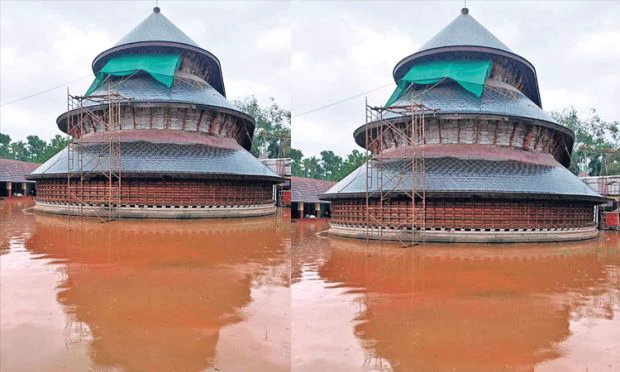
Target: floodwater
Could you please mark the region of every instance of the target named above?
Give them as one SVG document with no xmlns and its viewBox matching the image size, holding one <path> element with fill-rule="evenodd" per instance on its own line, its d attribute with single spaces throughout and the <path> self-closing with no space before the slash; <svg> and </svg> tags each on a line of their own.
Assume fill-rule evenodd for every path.
<svg viewBox="0 0 620 372">
<path fill-rule="evenodd" d="M 555 244 L 471 245 L 429 245 L 410 249 L 326 236 L 326 221 L 306 221 L 289 224 L 288 214 L 256 219 L 205 221 L 153 221 L 125 220 L 103 224 L 90 220 L 29 213 L 30 199 L 0 200 L 0 371 L 372 371 L 533 371 L 620 371 L 620 233 L 604 233 L 595 241 Z"/>
<path fill-rule="evenodd" d="M 125 220 L 103 224 L 95 221 L 29 213 L 23 210 L 33 204 L 31 199 L 0 200 L 0 370 L 5 371 L 187 371 L 210 370 L 233 371 L 290 371 L 290 223 L 287 215 L 253 219 L 208 221 L 151 221 Z"/>
<path fill-rule="evenodd" d="M 325 236 L 327 224 L 323 222 L 300 222 L 293 225 L 291 280 L 292 312 L 291 361 L 293 371 L 504 371 L 620 371 L 620 235 L 616 232 L 604 234 L 596 241 L 556 244 L 468 245 L 430 245 L 407 250 L 392 244 L 369 243 Z"/>
</svg>

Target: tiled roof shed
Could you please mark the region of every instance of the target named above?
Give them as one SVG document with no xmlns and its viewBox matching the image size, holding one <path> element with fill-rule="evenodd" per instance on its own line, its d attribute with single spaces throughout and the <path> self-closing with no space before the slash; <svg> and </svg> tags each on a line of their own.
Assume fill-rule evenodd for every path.
<svg viewBox="0 0 620 372">
<path fill-rule="evenodd" d="M 324 193 L 337 183 L 336 182 L 323 180 L 299 177 L 292 177 L 291 180 L 292 198 L 291 202 L 316 203 L 324 203 L 327 201 L 319 200 L 318 196 Z"/>
<path fill-rule="evenodd" d="M 12 182 L 19 183 L 26 182 L 33 183 L 34 181 L 30 180 L 26 180 L 24 177 L 41 165 L 37 163 L 6 159 L 0 159 L 0 182 Z"/>
</svg>

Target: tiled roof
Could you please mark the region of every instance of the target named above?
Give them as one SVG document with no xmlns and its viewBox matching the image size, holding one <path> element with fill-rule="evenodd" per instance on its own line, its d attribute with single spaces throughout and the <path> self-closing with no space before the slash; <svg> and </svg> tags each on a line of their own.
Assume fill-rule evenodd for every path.
<svg viewBox="0 0 620 372">
<path fill-rule="evenodd" d="M 123 175 L 164 175 L 215 176 L 222 177 L 263 179 L 267 180 L 280 181 L 280 177 L 274 173 L 248 152 L 241 148 L 234 149 L 208 146 L 203 144 L 166 144 L 141 141 L 137 142 L 123 142 L 121 146 Z M 56 177 L 67 173 L 68 163 L 66 148 L 31 173 L 30 178 Z M 103 144 L 86 144 L 84 148 L 83 162 L 85 171 L 95 171 L 108 168 L 109 160 Z M 77 155 L 74 159 L 76 166 L 71 168 L 77 171 Z"/>
<path fill-rule="evenodd" d="M 119 80 L 107 81 L 100 87 L 94 91 L 91 95 L 103 95 L 108 94 L 108 85 L 112 86 L 112 91 L 130 99 L 133 102 L 167 102 L 196 104 L 224 108 L 242 113 L 230 102 L 216 90 L 206 83 L 199 84 L 191 84 L 176 76 L 170 89 L 150 76 L 145 74 L 139 74 L 127 79 Z M 90 102 L 90 106 L 96 104 Z"/>
<path fill-rule="evenodd" d="M 114 45 L 116 46 L 138 42 L 151 41 L 164 41 L 181 43 L 199 47 L 196 43 L 170 21 L 162 14 L 159 11 L 155 12 L 155 11 L 119 41 Z"/>
<path fill-rule="evenodd" d="M 522 93 L 509 84 L 493 80 L 487 80 L 481 98 L 477 97 L 451 81 L 447 81 L 428 90 L 421 88 L 419 93 L 414 93 L 416 101 L 438 111 L 437 113 L 458 113 L 491 114 L 529 118 L 548 122 L 556 124 L 555 120 Z M 406 94 L 393 105 L 408 105 L 411 100 L 411 94 Z"/>
<path fill-rule="evenodd" d="M 498 49 L 510 52 L 511 50 L 502 42 L 476 20 L 469 14 L 469 11 L 462 11 L 460 15 L 420 48 L 417 52 L 436 48 L 452 46 L 478 46 Z"/>
<path fill-rule="evenodd" d="M 330 181 L 298 177 L 291 177 L 292 202 L 316 203 L 320 201 L 318 196 L 326 191 L 336 184 L 336 182 Z"/>
<path fill-rule="evenodd" d="M 14 160 L 0 158 L 0 182 L 14 182 L 18 183 L 23 182 L 32 182 L 25 179 L 24 177 L 31 172 L 37 168 L 41 164 L 36 163 Z"/>
<path fill-rule="evenodd" d="M 426 193 L 435 193 L 488 195 L 497 194 L 516 194 L 524 196 L 537 197 L 570 196 L 576 199 L 588 199 L 603 200 L 601 196 L 592 190 L 567 169 L 560 165 L 554 166 L 519 162 L 513 160 L 503 161 L 476 159 L 465 159 L 449 157 L 425 158 Z M 412 190 L 412 181 L 411 168 L 404 160 L 396 160 L 383 163 L 383 190 Z M 322 197 L 330 199 L 353 195 L 360 196 L 365 194 L 366 182 L 366 165 L 363 165 L 325 193 Z M 378 178 L 378 165 L 371 167 L 372 182 L 369 188 L 371 191 L 379 189 Z M 416 189 L 420 189 L 422 185 L 420 177 L 416 178 Z"/>
</svg>

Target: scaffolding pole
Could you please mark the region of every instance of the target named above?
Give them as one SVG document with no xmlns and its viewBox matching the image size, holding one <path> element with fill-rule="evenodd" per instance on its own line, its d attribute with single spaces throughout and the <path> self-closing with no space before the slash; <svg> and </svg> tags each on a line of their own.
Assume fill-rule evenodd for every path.
<svg viewBox="0 0 620 372">
<path fill-rule="evenodd" d="M 404 246 L 424 243 L 424 233 L 426 226 L 426 180 L 424 147 L 425 141 L 425 113 L 435 111 L 415 101 L 412 93 L 411 103 L 407 105 L 383 107 L 374 107 L 366 104 L 365 146 L 367 154 L 365 191 L 366 215 L 366 238 L 384 241 L 385 231 L 389 232 Z M 400 220 L 398 215 L 394 221 L 392 213 L 385 213 L 384 204 L 392 200 L 405 201 L 405 205 L 410 205 L 409 212 L 404 220 Z M 387 157 L 384 151 L 395 146 L 408 148 L 409 154 L 405 157 Z M 406 175 L 411 170 L 411 185 L 407 186 Z M 410 238 L 404 238 L 403 231 L 410 232 Z M 385 144 L 390 141 L 391 145 Z"/>
<path fill-rule="evenodd" d="M 67 172 L 67 207 L 70 214 L 82 216 L 87 215 L 97 217 L 102 222 L 109 222 L 120 218 L 120 208 L 122 200 L 122 160 L 120 139 L 121 121 L 121 104 L 126 98 L 109 90 L 107 94 L 86 96 L 73 96 L 67 90 L 67 132 L 71 138 L 67 150 L 68 167 Z M 85 134 L 91 132 L 102 133 L 103 139 L 91 143 L 83 138 Z"/>
</svg>

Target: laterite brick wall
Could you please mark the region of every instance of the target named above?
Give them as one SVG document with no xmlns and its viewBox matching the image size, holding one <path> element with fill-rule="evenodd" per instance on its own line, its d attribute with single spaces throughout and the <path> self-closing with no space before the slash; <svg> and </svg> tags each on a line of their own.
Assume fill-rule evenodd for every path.
<svg viewBox="0 0 620 372">
<path fill-rule="evenodd" d="M 245 205 L 261 205 L 274 203 L 272 196 L 272 183 L 257 181 L 211 180 L 176 180 L 172 181 L 156 179 L 133 179 L 123 178 L 121 192 L 121 205 L 136 205 L 147 206 L 152 205 L 189 206 L 212 205 L 216 206 Z M 35 200 L 50 203 L 76 203 L 75 198 L 69 199 L 67 191 L 67 179 L 46 179 L 37 182 L 37 195 Z M 106 181 L 102 179 L 85 181 L 81 190 L 76 179 L 72 183 L 72 194 L 78 195 L 84 204 L 91 204 L 108 203 L 108 186 Z M 118 188 L 112 187 L 113 192 L 117 192 Z"/>
<path fill-rule="evenodd" d="M 594 209 L 593 204 L 587 202 L 569 201 L 511 200 L 435 199 L 426 198 L 425 228 L 489 229 L 533 229 L 586 227 L 594 225 L 593 213 Z M 382 214 L 378 200 L 371 200 L 369 210 L 371 224 L 375 226 L 381 225 L 393 228 L 402 228 L 410 224 L 412 213 L 411 200 L 401 199 L 384 200 Z M 331 206 L 332 214 L 331 223 L 336 224 L 365 227 L 366 223 L 366 199 L 334 199 Z M 422 208 L 421 204 L 416 204 L 417 217 L 416 226 L 421 226 Z"/>
</svg>

